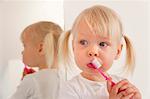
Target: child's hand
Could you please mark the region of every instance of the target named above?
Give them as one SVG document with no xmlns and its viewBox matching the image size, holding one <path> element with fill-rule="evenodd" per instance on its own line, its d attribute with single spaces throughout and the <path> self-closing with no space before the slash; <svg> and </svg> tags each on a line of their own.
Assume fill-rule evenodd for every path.
<svg viewBox="0 0 150 99">
<path fill-rule="evenodd" d="M 141 95 L 138 89 L 127 80 L 123 80 L 117 83 L 115 84 L 117 85 L 112 86 L 111 83 L 111 81 L 109 81 L 107 82 L 107 86 L 109 94 L 109 99 L 141 99 Z"/>
</svg>

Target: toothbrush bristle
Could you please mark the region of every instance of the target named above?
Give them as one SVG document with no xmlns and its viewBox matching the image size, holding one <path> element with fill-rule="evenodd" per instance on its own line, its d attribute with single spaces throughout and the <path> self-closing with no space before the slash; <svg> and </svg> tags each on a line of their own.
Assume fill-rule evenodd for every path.
<svg viewBox="0 0 150 99">
<path fill-rule="evenodd" d="M 92 63 L 93 64 L 95 68 L 99 68 L 101 66 L 100 62 L 96 61 L 98 60 L 93 60 Z"/>
</svg>

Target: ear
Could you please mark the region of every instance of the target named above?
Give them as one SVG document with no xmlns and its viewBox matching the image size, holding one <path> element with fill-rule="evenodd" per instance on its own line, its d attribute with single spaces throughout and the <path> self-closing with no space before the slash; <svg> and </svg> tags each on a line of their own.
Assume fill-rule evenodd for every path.
<svg viewBox="0 0 150 99">
<path fill-rule="evenodd" d="M 40 55 L 44 55 L 44 47 L 43 43 L 39 43 L 38 48 L 37 47 L 38 52 Z"/>
<path fill-rule="evenodd" d="M 117 54 L 116 52 L 115 60 L 117 60 L 120 56 L 122 51 L 123 45 L 124 44 L 119 44 L 117 48 Z"/>
</svg>

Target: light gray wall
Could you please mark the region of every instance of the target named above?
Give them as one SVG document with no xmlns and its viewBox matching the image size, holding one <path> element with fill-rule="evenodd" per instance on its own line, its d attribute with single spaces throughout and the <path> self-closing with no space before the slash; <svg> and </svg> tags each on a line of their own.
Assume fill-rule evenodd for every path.
<svg viewBox="0 0 150 99">
<path fill-rule="evenodd" d="M 1 27 L 2 24 L 0 24 L 0 72 L 1 70 L 2 71 L 3 66 L 2 65 L 2 55 L 1 57 L 2 51 L 2 32 L 1 34 L 2 30 L 1 32 L 2 25 Z M 0 85 L 2 85 L 2 77 L 4 76 L 1 76 L 2 74 L 2 72 L 1 71 L 0 73 Z M 0 23 L 2 22 L 1 13 L 0 15 Z M 2 99 L 2 98 L 1 94 L 0 95 L 0 99 Z M 2 92 L 2 90 L 0 90 L 0 93 L 3 93 Z M 0 86 L 0 89 L 2 89 L 2 86 Z M 0 9 L 0 13 L 1 11 L 3 9 Z M 1 5 L 0 4 L 0 6 L 1 6 Z"/>
<path fill-rule="evenodd" d="M 135 49 L 136 55 L 136 67 L 132 77 L 130 77 L 130 80 L 139 88 L 142 93 L 143 97 L 143 99 L 148 99 L 148 81 L 149 78 L 147 78 L 149 73 L 147 72 L 150 72 L 148 62 L 148 38 L 148 14 L 148 2 L 142 1 L 138 0 L 140 1 L 131 0 L 133 1 L 122 1 L 118 2 L 107 0 L 108 1 L 102 0 L 93 0 L 95 1 L 90 0 L 86 1 L 86 0 L 79 1 L 81 0 L 74 0 L 68 1 L 70 0 L 65 0 L 64 3 L 64 7 L 65 11 L 64 15 L 65 21 L 65 28 L 66 30 L 70 29 L 76 16 L 84 9 L 90 6 L 100 4 L 107 6 L 115 10 L 120 16 L 123 22 L 125 34 L 129 36 L 133 43 Z M 124 58 L 121 58 L 118 63 L 117 60 L 110 71 L 110 73 L 113 73 L 118 74 L 117 72 L 118 68 L 122 65 L 123 67 Z"/>
<path fill-rule="evenodd" d="M 148 69 L 148 73 L 149 73 L 147 76 L 148 82 L 148 91 L 147 94 L 149 98 L 150 96 L 149 91 L 150 93 L 150 39 L 148 39 L 148 67 L 147 65 Z M 149 17 L 148 24 L 148 34 L 147 38 L 149 38 L 150 36 L 150 3 L 149 1 L 148 12 L 149 10 L 148 17 Z"/>
</svg>

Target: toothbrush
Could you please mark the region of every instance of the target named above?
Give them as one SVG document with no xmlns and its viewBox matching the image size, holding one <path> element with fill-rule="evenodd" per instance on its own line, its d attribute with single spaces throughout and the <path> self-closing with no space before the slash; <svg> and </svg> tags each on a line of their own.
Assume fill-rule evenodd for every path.
<svg viewBox="0 0 150 99">
<path fill-rule="evenodd" d="M 104 73 L 100 68 L 101 65 L 100 62 L 99 63 L 97 59 L 94 59 L 92 62 L 92 66 L 95 66 L 93 68 L 97 69 L 99 72 L 105 79 L 105 80 L 109 81 L 107 80 L 111 81 L 111 85 L 112 87 L 117 84 L 111 80 L 111 78 L 104 74 Z M 124 90 L 119 90 L 118 93 L 123 92 L 121 91 L 126 91 Z"/>
<path fill-rule="evenodd" d="M 112 81 L 111 78 L 104 74 L 104 73 L 99 67 L 102 65 L 96 60 L 98 59 L 94 59 L 92 62 L 92 66 L 94 66 L 94 68 L 98 70 L 98 71 L 105 79 L 105 80 L 109 81 L 107 80 L 111 81 L 112 86 L 116 85 L 114 84 L 116 83 Z"/>
</svg>

